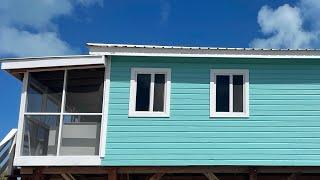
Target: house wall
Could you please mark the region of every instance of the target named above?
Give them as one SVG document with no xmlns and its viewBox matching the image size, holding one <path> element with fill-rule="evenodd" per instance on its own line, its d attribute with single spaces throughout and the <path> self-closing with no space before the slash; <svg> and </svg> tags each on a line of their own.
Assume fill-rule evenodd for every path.
<svg viewBox="0 0 320 180">
<path fill-rule="evenodd" d="M 130 166 L 219 165 L 239 165 L 320 166 L 320 62 L 316 60 L 250 59 L 186 58 L 134 57 L 112 57 L 111 72 L 110 97 L 106 151 L 105 157 L 102 161 L 102 165 L 109 166 Z M 155 67 L 171 68 L 171 114 L 169 118 L 129 118 L 128 114 L 131 67 Z M 250 79 L 249 98 L 250 118 L 209 118 L 209 94 L 210 68 L 249 69 Z"/>
</svg>

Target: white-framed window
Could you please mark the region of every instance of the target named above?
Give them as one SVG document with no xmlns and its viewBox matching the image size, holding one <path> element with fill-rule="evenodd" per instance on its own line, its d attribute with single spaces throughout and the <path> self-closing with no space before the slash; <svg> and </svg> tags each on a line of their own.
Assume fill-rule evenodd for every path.
<svg viewBox="0 0 320 180">
<path fill-rule="evenodd" d="M 170 100 L 171 78 L 171 69 L 167 68 L 132 68 L 131 71 L 130 89 L 129 112 L 129 117 L 170 117 Z"/>
<path fill-rule="evenodd" d="M 249 70 L 245 69 L 211 69 L 210 76 L 210 117 L 249 117 Z"/>
<path fill-rule="evenodd" d="M 27 70 L 24 83 L 26 96 L 23 111 L 21 147 L 19 156 L 53 156 L 57 157 L 68 156 L 99 156 L 101 141 L 101 125 L 103 117 L 103 104 L 105 73 L 105 66 L 89 66 L 87 67 L 80 67 L 60 68 L 41 70 Z"/>
</svg>

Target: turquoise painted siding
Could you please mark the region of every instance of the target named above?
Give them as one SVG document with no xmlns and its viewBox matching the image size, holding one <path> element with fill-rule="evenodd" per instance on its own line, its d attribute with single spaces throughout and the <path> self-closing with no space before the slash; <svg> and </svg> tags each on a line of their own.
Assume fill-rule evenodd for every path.
<svg viewBox="0 0 320 180">
<path fill-rule="evenodd" d="M 109 114 L 106 151 L 106 156 L 102 161 L 102 165 L 111 166 L 145 166 L 162 165 L 166 166 L 177 165 L 286 165 L 293 166 L 297 165 L 306 166 L 320 165 L 320 63 L 315 60 L 255 60 L 200 58 L 170 58 L 148 57 L 112 57 Z M 130 67 L 160 67 L 171 68 L 172 74 L 171 103 L 171 118 L 128 118 Z M 249 69 L 250 73 L 250 118 L 209 118 L 209 92 L 210 68 Z"/>
</svg>

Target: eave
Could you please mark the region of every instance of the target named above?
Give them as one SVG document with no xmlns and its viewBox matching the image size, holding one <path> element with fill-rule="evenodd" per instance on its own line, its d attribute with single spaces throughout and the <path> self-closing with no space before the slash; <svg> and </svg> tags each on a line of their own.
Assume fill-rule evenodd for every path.
<svg viewBox="0 0 320 180">
<path fill-rule="evenodd" d="M 102 55 L 125 56 L 148 56 L 171 57 L 204 57 L 237 58 L 272 59 L 320 59 L 320 49 L 267 49 L 245 48 L 228 48 L 206 47 L 195 47 L 173 46 L 164 46 L 142 45 L 113 44 L 87 43 L 89 50 L 89 54 L 94 55 Z"/>
<path fill-rule="evenodd" d="M 70 66 L 85 65 L 104 64 L 104 61 L 101 55 L 75 55 L 73 56 L 60 56 L 40 57 L 36 57 L 14 58 L 2 59 L 0 60 L 1 64 L 1 69 L 7 70 L 22 69 L 38 68 L 47 67 L 57 67 Z"/>
</svg>

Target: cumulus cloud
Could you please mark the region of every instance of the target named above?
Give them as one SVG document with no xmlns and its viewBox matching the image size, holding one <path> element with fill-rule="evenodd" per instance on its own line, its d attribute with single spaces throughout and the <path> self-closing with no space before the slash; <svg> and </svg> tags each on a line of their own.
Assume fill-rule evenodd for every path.
<svg viewBox="0 0 320 180">
<path fill-rule="evenodd" d="M 79 3 L 80 3 L 85 6 L 89 6 L 95 4 L 97 4 L 102 7 L 103 5 L 103 0 L 75 0 Z"/>
<path fill-rule="evenodd" d="M 2 45 L 0 47 L 0 52 L 7 54 L 13 54 L 17 56 L 32 56 L 51 55 L 55 55 L 72 53 L 71 49 L 67 43 L 59 39 L 58 35 L 54 32 L 32 33 L 25 31 L 20 31 L 14 28 L 6 27 L 2 27 L 0 30 L 0 41 Z"/>
<path fill-rule="evenodd" d="M 51 24 L 52 18 L 68 14 L 72 11 L 72 5 L 70 1 L 66 0 L 2 0 L 2 4 L 0 8 L 0 18 L 2 25 L 13 26 L 29 26 L 38 29 L 47 27 Z"/>
<path fill-rule="evenodd" d="M 102 5 L 102 0 L 2 0 L 0 8 L 0 54 L 8 54 L 12 56 L 30 56 L 53 55 L 74 54 L 75 52 L 70 46 L 59 37 L 58 26 L 52 21 L 56 18 L 72 14 L 73 10 L 75 6 L 87 6 L 95 4 Z"/>
<path fill-rule="evenodd" d="M 263 38 L 257 38 L 251 41 L 250 46 L 257 48 L 316 48 L 320 43 L 320 24 L 316 19 L 320 14 L 320 0 L 300 0 L 295 6 L 291 6 L 287 4 L 285 4 L 275 9 L 273 9 L 267 6 L 263 6 L 260 10 L 258 14 L 258 21 Z"/>
</svg>

